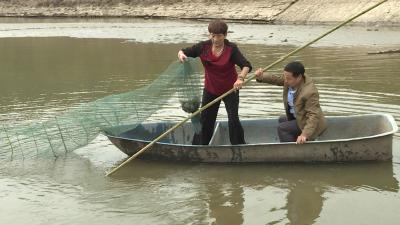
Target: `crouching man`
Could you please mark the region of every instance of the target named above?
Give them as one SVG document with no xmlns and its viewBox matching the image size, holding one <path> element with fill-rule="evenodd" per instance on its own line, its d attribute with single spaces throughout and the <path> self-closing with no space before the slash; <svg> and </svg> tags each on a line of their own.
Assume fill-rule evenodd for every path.
<svg viewBox="0 0 400 225">
<path fill-rule="evenodd" d="M 305 74 L 305 69 L 301 62 L 294 61 L 286 65 L 281 76 L 276 76 L 269 74 L 264 74 L 262 69 L 257 69 L 256 74 L 257 82 L 267 83 L 279 86 L 283 86 L 283 99 L 286 115 L 279 118 L 278 135 L 281 142 L 295 142 L 299 144 L 314 140 L 323 133 L 327 126 L 325 117 L 321 109 L 319 101 L 319 93 L 311 77 Z"/>
</svg>

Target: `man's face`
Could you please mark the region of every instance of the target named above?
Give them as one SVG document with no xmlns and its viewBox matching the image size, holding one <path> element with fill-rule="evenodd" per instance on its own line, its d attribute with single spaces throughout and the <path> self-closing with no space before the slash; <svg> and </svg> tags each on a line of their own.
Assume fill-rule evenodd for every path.
<svg viewBox="0 0 400 225">
<path fill-rule="evenodd" d="M 283 73 L 285 81 L 286 82 L 288 86 L 293 87 L 297 87 L 300 83 L 302 81 L 302 77 L 301 75 L 297 77 L 294 77 L 292 72 L 290 72 L 284 71 Z"/>
<path fill-rule="evenodd" d="M 211 33 L 210 32 L 209 37 L 212 41 L 215 47 L 219 47 L 222 46 L 226 37 L 226 35 L 222 34 L 215 34 Z"/>
</svg>

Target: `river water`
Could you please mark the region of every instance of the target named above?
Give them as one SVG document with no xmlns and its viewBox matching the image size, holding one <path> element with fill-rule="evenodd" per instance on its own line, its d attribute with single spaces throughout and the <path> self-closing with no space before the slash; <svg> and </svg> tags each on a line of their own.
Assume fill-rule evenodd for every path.
<svg viewBox="0 0 400 225">
<path fill-rule="evenodd" d="M 104 177 L 104 172 L 125 158 L 104 136 L 100 136 L 89 145 L 55 160 L 51 155 L 32 159 L 3 162 L 0 171 L 0 224 L 231 224 L 396 224 L 400 219 L 400 195 L 399 191 L 400 169 L 400 133 L 394 136 L 393 161 L 380 163 L 290 164 L 263 164 L 229 165 L 184 164 L 135 160 L 112 177 Z M 112 94 L 132 90 L 150 83 L 174 60 L 179 49 L 206 38 L 206 23 L 189 21 L 124 19 L 1 19 L 0 24 L 0 120 L 5 123 L 48 117 L 61 113 L 76 103 L 87 102 Z M 346 27 L 290 59 L 302 60 L 308 72 L 317 83 L 321 96 L 321 104 L 326 115 L 349 115 L 382 112 L 392 114 L 400 125 L 400 54 L 367 54 L 384 50 L 400 48 L 400 28 Z M 323 26 L 303 26 L 232 24 L 228 38 L 236 43 L 256 68 L 264 66 L 330 28 Z M 252 82 L 241 91 L 240 118 L 275 117 L 283 113 L 280 88 Z M 173 97 L 170 103 L 152 117 L 156 120 L 181 120 L 186 114 L 177 108 Z M 219 118 L 226 118 L 226 113 L 222 104 Z M 283 64 L 270 71 L 279 74 Z"/>
</svg>

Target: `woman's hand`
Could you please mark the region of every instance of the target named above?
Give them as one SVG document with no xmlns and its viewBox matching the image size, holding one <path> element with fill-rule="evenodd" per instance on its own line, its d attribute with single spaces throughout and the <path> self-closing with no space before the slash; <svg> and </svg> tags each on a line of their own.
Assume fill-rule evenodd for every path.
<svg viewBox="0 0 400 225">
<path fill-rule="evenodd" d="M 239 74 L 235 83 L 234 84 L 234 88 L 237 90 L 241 89 L 243 87 L 243 83 L 244 83 L 246 77 L 250 70 L 250 68 L 246 66 L 245 65 L 242 69 L 241 73 Z"/>
<path fill-rule="evenodd" d="M 183 62 L 187 60 L 187 56 L 184 54 L 182 50 L 181 49 L 178 53 L 178 58 L 180 62 Z"/>
<path fill-rule="evenodd" d="M 233 85 L 236 90 L 238 90 L 242 88 L 243 84 L 244 81 L 242 79 L 238 78 L 234 84 L 235 85 Z"/>
<path fill-rule="evenodd" d="M 262 80 L 263 74 L 263 70 L 264 69 L 261 68 L 257 69 L 256 73 L 255 71 L 256 79 L 258 80 Z"/>
<path fill-rule="evenodd" d="M 302 135 L 298 136 L 296 143 L 299 144 L 304 144 L 306 142 L 307 138 L 305 135 Z"/>
</svg>

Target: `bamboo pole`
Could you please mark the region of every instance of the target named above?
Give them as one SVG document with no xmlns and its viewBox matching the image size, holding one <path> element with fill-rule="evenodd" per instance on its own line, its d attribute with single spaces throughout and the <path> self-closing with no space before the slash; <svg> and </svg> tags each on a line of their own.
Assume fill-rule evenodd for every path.
<svg viewBox="0 0 400 225">
<path fill-rule="evenodd" d="M 106 174 L 108 176 L 114 173 L 128 163 L 150 148 L 157 142 L 172 132 L 172 131 L 181 126 L 189 120 L 222 99 L 236 90 L 237 89 L 233 88 L 220 96 L 214 100 L 202 107 L 179 123 L 175 125 L 166 131 L 144 147 L 137 152 L 129 158 Z M 364 14 L 368 12 L 382 4 L 388 0 L 383 0 L 371 6 L 359 13 L 353 16 L 316 38 L 304 45 L 290 52 L 274 62 L 261 70 L 265 71 L 268 70 L 300 51 L 316 42 L 345 25 Z M 246 84 L 256 76 L 254 73 L 247 78 L 243 83 L 244 86 Z"/>
</svg>

